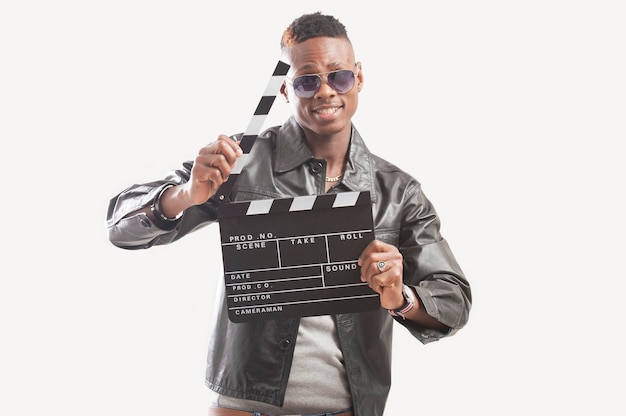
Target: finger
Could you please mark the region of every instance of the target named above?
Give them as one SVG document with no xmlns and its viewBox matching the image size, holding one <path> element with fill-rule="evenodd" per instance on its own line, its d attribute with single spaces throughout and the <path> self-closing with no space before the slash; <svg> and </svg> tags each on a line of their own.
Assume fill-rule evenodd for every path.
<svg viewBox="0 0 626 416">
<path fill-rule="evenodd" d="M 383 260 L 383 257 L 380 255 L 376 256 L 371 256 L 369 265 L 368 269 L 368 273 L 369 273 L 373 276 L 378 278 L 382 275 L 388 274 L 388 273 L 393 267 L 393 261 Z"/>
<path fill-rule="evenodd" d="M 227 159 L 230 164 L 234 164 L 237 158 L 243 154 L 243 150 L 241 148 L 239 143 L 228 136 L 220 135 L 216 144 L 218 149 L 216 153 L 224 155 Z"/>
<path fill-rule="evenodd" d="M 378 273 L 371 276 L 370 283 L 372 288 L 380 287 L 381 288 L 394 288 L 399 284 L 400 280 L 396 274 L 396 273 L 390 270 L 390 271 L 383 273 Z"/>
<path fill-rule="evenodd" d="M 218 168 L 223 162 L 232 168 L 234 165 L 238 157 L 241 156 L 241 150 L 235 142 L 229 139 L 229 143 L 223 140 L 219 140 L 201 149 L 198 155 L 207 158 L 211 165 Z"/>
<path fill-rule="evenodd" d="M 208 154 L 198 155 L 195 160 L 192 170 L 192 174 L 195 179 L 202 181 L 208 180 L 217 181 L 225 181 L 230 173 L 231 167 L 222 155 L 218 155 L 211 153 Z"/>
<path fill-rule="evenodd" d="M 390 267 L 388 263 L 383 259 L 384 253 L 371 253 L 364 256 L 362 256 L 358 263 L 361 265 L 361 280 L 368 283 L 372 288 L 375 284 L 371 281 L 378 275 L 381 274 L 381 269 L 386 270 Z"/>
<path fill-rule="evenodd" d="M 394 299 L 394 293 L 399 291 L 400 285 L 392 279 L 386 278 L 382 278 L 381 275 L 375 275 L 371 280 L 370 284 L 370 288 L 375 292 L 381 296 L 381 301 L 385 300 L 389 298 Z"/>
<path fill-rule="evenodd" d="M 398 251 L 396 247 L 387 243 L 385 243 L 379 240 L 374 240 L 369 243 L 361 253 L 358 259 L 358 264 L 362 266 L 372 261 L 377 261 L 392 258 L 391 254 Z"/>
</svg>

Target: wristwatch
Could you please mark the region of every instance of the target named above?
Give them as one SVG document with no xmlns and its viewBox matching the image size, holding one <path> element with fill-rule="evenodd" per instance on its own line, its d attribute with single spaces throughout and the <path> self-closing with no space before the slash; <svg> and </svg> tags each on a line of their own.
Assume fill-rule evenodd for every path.
<svg viewBox="0 0 626 416">
<path fill-rule="evenodd" d="M 413 291 L 410 287 L 403 283 L 402 292 L 403 296 L 405 300 L 405 304 L 401 307 L 397 309 L 389 310 L 388 311 L 391 315 L 396 317 L 398 316 L 403 318 L 401 319 L 405 319 L 405 314 L 414 308 L 415 304 L 415 295 Z"/>
<path fill-rule="evenodd" d="M 154 221 L 159 228 L 166 230 L 170 230 L 176 227 L 183 214 L 181 211 L 176 217 L 172 218 L 166 216 L 162 211 L 160 207 L 160 200 L 165 191 L 170 188 L 176 186 L 170 183 L 166 185 L 162 188 L 154 199 L 150 207 L 151 211 L 154 216 Z"/>
</svg>

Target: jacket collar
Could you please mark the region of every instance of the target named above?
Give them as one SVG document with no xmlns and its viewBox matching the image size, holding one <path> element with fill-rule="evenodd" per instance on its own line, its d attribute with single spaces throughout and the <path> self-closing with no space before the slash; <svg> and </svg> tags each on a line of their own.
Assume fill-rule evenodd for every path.
<svg viewBox="0 0 626 416">
<path fill-rule="evenodd" d="M 303 130 L 292 115 L 278 130 L 276 140 L 276 157 L 274 167 L 275 173 L 281 173 L 289 171 L 311 160 L 313 156 L 307 144 Z M 353 124 L 348 158 L 342 182 L 346 187 L 353 191 L 370 191 L 372 202 L 376 201 L 373 185 L 374 164 L 372 155 Z"/>
</svg>

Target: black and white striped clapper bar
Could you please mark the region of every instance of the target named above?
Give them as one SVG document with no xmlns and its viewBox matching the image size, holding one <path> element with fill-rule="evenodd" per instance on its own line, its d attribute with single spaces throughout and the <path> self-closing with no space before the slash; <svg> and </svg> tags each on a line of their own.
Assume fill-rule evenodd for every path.
<svg viewBox="0 0 626 416">
<path fill-rule="evenodd" d="M 265 90 L 249 123 L 239 143 L 243 153 L 241 157 L 237 159 L 234 169 L 231 172 L 228 179 L 217 191 L 217 198 L 221 201 L 226 201 L 239 175 L 243 169 L 248 159 L 251 150 L 261 130 L 283 82 L 290 67 L 287 63 L 279 60 L 272 74 Z"/>
<path fill-rule="evenodd" d="M 369 192 L 351 192 L 238 202 L 230 202 L 228 197 L 238 176 L 244 168 L 249 154 L 289 68 L 289 64 L 279 61 L 240 143 L 243 152 L 229 178 L 218 191 L 217 196 L 222 203 L 218 208 L 218 214 L 224 270 L 225 289 L 229 320 L 237 323 L 263 319 L 277 319 L 376 310 L 379 306 L 378 295 L 360 280 L 360 271 L 357 260 L 362 251 L 374 238 L 371 199 Z"/>
</svg>

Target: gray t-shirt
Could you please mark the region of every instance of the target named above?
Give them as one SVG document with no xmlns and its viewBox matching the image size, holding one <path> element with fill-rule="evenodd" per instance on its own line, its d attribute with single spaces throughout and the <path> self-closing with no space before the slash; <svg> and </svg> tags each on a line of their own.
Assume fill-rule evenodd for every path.
<svg viewBox="0 0 626 416">
<path fill-rule="evenodd" d="M 330 315 L 307 317 L 302 318 L 299 328 L 292 366 L 286 390 L 285 402 L 283 407 L 279 407 L 260 402 L 240 399 L 226 396 L 215 393 L 212 399 L 213 404 L 224 407 L 248 411 L 257 411 L 268 414 L 279 415 L 295 415 L 303 413 L 311 414 L 346 410 L 352 407 L 351 396 L 334 321 Z"/>
</svg>

